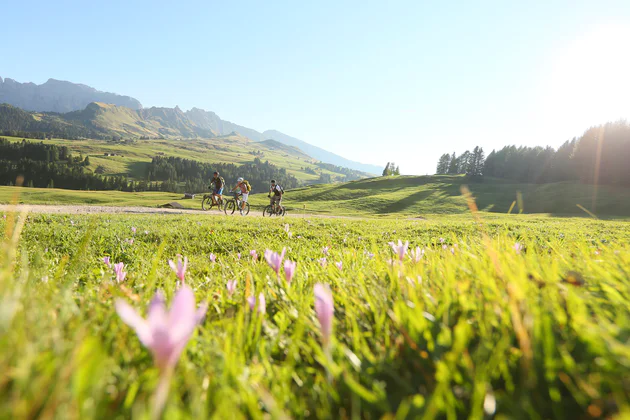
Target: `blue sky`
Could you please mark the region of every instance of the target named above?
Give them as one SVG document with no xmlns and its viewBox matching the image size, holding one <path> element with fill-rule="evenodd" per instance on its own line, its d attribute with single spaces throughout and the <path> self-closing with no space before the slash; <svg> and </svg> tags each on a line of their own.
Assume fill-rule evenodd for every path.
<svg viewBox="0 0 630 420">
<path fill-rule="evenodd" d="M 317 2 L 161 1 L 124 1 L 92 2 L 62 1 L 7 2 L 2 7 L 4 42 L 0 43 L 0 76 L 41 83 L 51 77 L 87 84 L 96 88 L 137 97 L 145 106 L 198 107 L 214 111 L 225 119 L 262 131 L 273 128 L 352 159 L 381 165 L 394 160 L 405 174 L 434 173 L 436 160 L 443 152 L 462 152 L 479 144 L 487 153 L 506 144 L 559 146 L 564 140 L 579 135 L 591 125 L 630 116 L 630 63 L 627 52 L 630 39 L 630 2 L 624 1 L 466 1 L 321 1 Z"/>
</svg>

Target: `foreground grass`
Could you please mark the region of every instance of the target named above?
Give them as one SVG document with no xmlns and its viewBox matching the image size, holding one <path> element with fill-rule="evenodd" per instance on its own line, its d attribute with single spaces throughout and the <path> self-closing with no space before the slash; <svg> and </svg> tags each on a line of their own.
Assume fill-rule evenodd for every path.
<svg viewBox="0 0 630 420">
<path fill-rule="evenodd" d="M 119 296 L 143 311 L 156 290 L 162 289 L 170 302 L 178 284 L 166 261 L 180 253 L 190 259 L 186 282 L 194 289 L 197 301 L 209 301 L 208 315 L 186 348 L 176 369 L 165 414 L 165 418 L 257 418 L 270 417 L 369 418 L 438 418 L 481 417 L 499 414 L 512 418 L 594 418 L 629 412 L 630 379 L 630 233 L 628 223 L 512 216 L 490 217 L 483 224 L 467 215 L 431 221 L 387 221 L 291 220 L 288 229 L 278 220 L 192 216 L 23 216 L 17 220 L 10 214 L 0 225 L 7 232 L 0 263 L 0 418 L 114 418 L 145 417 L 158 379 L 149 353 L 115 313 L 112 300 Z M 330 359 L 322 349 L 319 327 L 313 308 L 313 285 L 318 282 L 332 285 L 335 308 L 334 335 Z M 297 273 L 290 287 L 262 261 L 253 261 L 248 252 L 287 248 L 287 258 L 297 262 Z M 394 256 L 386 242 L 400 238 L 426 250 L 417 264 L 407 257 L 401 265 L 388 262 Z M 127 279 L 118 285 L 101 257 L 126 264 Z M 250 311 L 245 298 L 261 293 L 267 298 L 267 313 L 261 316 Z M 225 290 L 226 281 L 237 279 L 237 292 L 230 298 Z M 330 247 L 325 268 L 319 264 L 325 246 Z M 517 241 L 524 247 L 520 253 L 513 247 Z"/>
</svg>

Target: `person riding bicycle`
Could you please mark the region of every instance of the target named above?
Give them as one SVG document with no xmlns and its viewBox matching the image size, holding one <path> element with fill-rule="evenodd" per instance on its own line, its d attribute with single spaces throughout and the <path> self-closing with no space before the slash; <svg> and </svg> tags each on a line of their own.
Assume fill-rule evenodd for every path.
<svg viewBox="0 0 630 420">
<path fill-rule="evenodd" d="M 212 201 L 213 205 L 217 205 L 217 199 L 221 199 L 225 183 L 224 179 L 220 175 L 216 170 L 213 174 L 213 178 L 211 181 L 210 189 L 212 189 Z"/>
<path fill-rule="evenodd" d="M 270 199 L 270 204 L 276 213 L 278 210 L 281 206 L 282 198 L 284 193 L 284 189 L 272 179 L 270 182 L 271 183 L 268 196 Z"/>
<path fill-rule="evenodd" d="M 241 199 L 241 203 L 240 214 L 243 215 L 243 211 L 245 207 L 245 203 L 247 202 L 249 193 L 251 190 L 251 186 L 248 181 L 243 179 L 241 176 L 237 180 L 237 184 L 231 191 L 233 192 L 240 189 Z"/>
</svg>

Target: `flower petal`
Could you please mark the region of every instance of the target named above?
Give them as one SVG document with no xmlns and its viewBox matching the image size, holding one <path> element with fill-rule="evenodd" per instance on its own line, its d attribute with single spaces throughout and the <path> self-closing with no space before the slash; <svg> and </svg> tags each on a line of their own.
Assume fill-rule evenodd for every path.
<svg viewBox="0 0 630 420">
<path fill-rule="evenodd" d="M 174 298 L 168 317 L 167 325 L 170 332 L 171 340 L 176 342 L 182 339 L 188 339 L 196 324 L 195 311 L 196 311 L 195 298 L 193 291 L 187 286 L 183 286 L 177 293 Z"/>
<path fill-rule="evenodd" d="M 139 315 L 135 309 L 122 299 L 117 299 L 115 302 L 115 307 L 116 311 L 124 323 L 135 329 L 138 336 L 143 345 L 149 348 L 153 346 L 153 337 L 148 323 Z"/>
</svg>

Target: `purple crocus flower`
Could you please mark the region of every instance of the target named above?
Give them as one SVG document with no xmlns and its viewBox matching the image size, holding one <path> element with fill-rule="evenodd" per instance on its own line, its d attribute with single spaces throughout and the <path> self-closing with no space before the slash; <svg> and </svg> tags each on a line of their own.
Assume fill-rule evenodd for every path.
<svg viewBox="0 0 630 420">
<path fill-rule="evenodd" d="M 173 260 L 169 260 L 169 265 L 181 282 L 184 283 L 185 276 L 187 269 L 187 261 L 188 263 L 187 257 L 184 257 L 184 259 L 182 263 L 181 255 L 178 255 L 178 260 L 176 265 Z"/>
<path fill-rule="evenodd" d="M 340 260 L 340 262 L 336 262 L 335 264 L 338 269 L 341 270 L 343 269 L 343 264 Z"/>
<path fill-rule="evenodd" d="M 109 267 L 111 267 L 111 263 L 110 258 L 109 256 L 105 256 L 104 258 L 103 256 L 103 260 L 104 264 L 105 264 Z"/>
<path fill-rule="evenodd" d="M 284 261 L 284 267 L 285 277 L 288 284 L 290 284 L 294 276 L 296 268 L 297 263 L 289 260 Z"/>
<path fill-rule="evenodd" d="M 130 238 L 132 239 L 127 239 L 127 241 L 129 245 L 133 245 L 134 241 L 134 239 Z"/>
<path fill-rule="evenodd" d="M 513 247 L 517 255 L 520 254 L 523 248 L 522 244 L 518 242 L 516 242 Z"/>
<path fill-rule="evenodd" d="M 241 252 L 237 253 L 237 259 L 240 260 L 241 258 L 241 253 L 239 253 Z"/>
<path fill-rule="evenodd" d="M 330 339 L 332 331 L 332 322 L 334 314 L 334 304 L 331 290 L 328 285 L 318 283 L 314 286 L 315 304 L 315 310 L 319 321 L 322 334 L 323 347 L 328 348 L 330 344 Z"/>
<path fill-rule="evenodd" d="M 235 280 L 229 280 L 227 283 L 226 287 L 228 294 L 229 297 L 231 297 L 234 293 L 236 289 L 237 281 Z"/>
<path fill-rule="evenodd" d="M 330 249 L 328 246 L 324 246 L 326 247 L 323 247 L 322 251 L 325 256 L 327 256 Z"/>
<path fill-rule="evenodd" d="M 250 253 L 250 255 L 254 261 L 258 260 L 258 255 L 256 250 L 251 250 Z"/>
<path fill-rule="evenodd" d="M 327 265 L 327 261 L 326 257 L 324 257 L 318 260 L 318 261 L 321 267 L 326 267 Z"/>
<path fill-rule="evenodd" d="M 409 254 L 412 260 L 416 263 L 420 262 L 425 253 L 424 249 L 419 248 L 421 247 L 416 247 L 416 248 L 409 251 Z"/>
<path fill-rule="evenodd" d="M 188 286 L 182 286 L 174 297 L 170 311 L 166 311 L 164 296 L 158 291 L 150 302 L 146 320 L 141 317 L 135 309 L 122 299 L 117 299 L 115 303 L 116 310 L 123 322 L 135 329 L 142 344 L 150 350 L 153 355 L 155 364 L 162 371 L 173 368 L 177 362 L 184 348 L 191 336 L 195 328 L 205 316 L 207 305 L 201 305 L 197 310 L 193 291 Z"/>
<path fill-rule="evenodd" d="M 114 264 L 114 270 L 116 277 L 117 282 L 119 283 L 125 280 L 125 279 L 127 272 L 123 271 L 124 267 L 124 263 L 123 262 L 119 262 L 119 263 Z"/>
<path fill-rule="evenodd" d="M 258 313 L 261 314 L 265 314 L 266 312 L 266 301 L 263 293 L 260 293 L 258 299 Z M 253 311 L 256 307 L 256 298 L 253 296 L 249 296 L 247 299 L 249 305 L 251 310 Z"/>
<path fill-rule="evenodd" d="M 136 227 L 131 227 L 131 230 L 133 234 L 135 234 L 137 230 Z"/>
<path fill-rule="evenodd" d="M 403 262 L 405 255 L 406 255 L 409 244 L 407 240 L 403 245 L 403 242 L 399 239 L 397 245 L 393 242 L 389 242 L 389 244 L 394 252 L 398 257 L 399 261 Z"/>
<path fill-rule="evenodd" d="M 269 265 L 276 273 L 278 276 L 280 270 L 282 266 L 282 262 L 284 258 L 286 252 L 286 248 L 283 248 L 281 255 L 275 252 L 268 249 L 265 251 L 264 256 L 266 260 Z"/>
<path fill-rule="evenodd" d="M 212 253 L 211 253 L 209 257 L 210 261 L 213 263 L 217 262 L 216 261 L 216 255 Z"/>
</svg>

